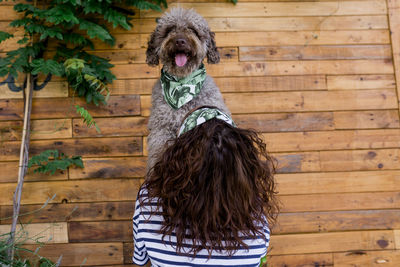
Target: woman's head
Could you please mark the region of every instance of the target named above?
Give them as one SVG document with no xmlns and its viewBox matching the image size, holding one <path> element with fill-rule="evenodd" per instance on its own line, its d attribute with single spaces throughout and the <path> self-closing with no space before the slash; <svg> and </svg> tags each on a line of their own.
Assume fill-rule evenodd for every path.
<svg viewBox="0 0 400 267">
<path fill-rule="evenodd" d="M 237 250 L 240 246 L 246 246 L 239 236 L 243 234 L 253 236 L 264 236 L 262 228 L 268 218 L 270 223 L 275 220 L 278 209 L 275 198 L 275 185 L 273 177 L 274 167 L 263 142 L 254 131 L 236 128 L 218 119 L 211 119 L 180 136 L 170 144 L 153 168 L 149 172 L 144 186 L 151 197 L 159 197 L 159 205 L 163 210 L 164 222 L 161 229 L 162 235 L 169 235 L 176 232 L 178 252 L 182 247 L 185 239 L 193 242 L 194 246 L 192 252 L 196 253 L 203 248 L 210 250 L 227 250 L 231 253 Z"/>
</svg>

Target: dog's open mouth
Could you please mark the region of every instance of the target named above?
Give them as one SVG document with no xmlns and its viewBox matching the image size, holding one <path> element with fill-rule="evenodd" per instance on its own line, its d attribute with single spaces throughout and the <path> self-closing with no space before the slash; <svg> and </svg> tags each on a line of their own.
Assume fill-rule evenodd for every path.
<svg viewBox="0 0 400 267">
<path fill-rule="evenodd" d="M 175 62 L 177 66 L 182 67 L 187 63 L 188 59 L 188 55 L 184 53 L 177 53 L 175 56 Z"/>
</svg>

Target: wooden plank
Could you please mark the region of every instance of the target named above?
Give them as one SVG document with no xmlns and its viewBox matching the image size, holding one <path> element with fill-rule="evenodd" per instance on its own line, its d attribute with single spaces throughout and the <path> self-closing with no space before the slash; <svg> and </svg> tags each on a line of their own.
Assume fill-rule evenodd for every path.
<svg viewBox="0 0 400 267">
<path fill-rule="evenodd" d="M 59 151 L 69 156 L 79 155 L 84 157 L 117 156 L 133 156 L 142 155 L 142 138 L 138 137 L 121 137 L 117 138 L 106 138 L 84 139 L 71 139 L 49 140 L 42 140 L 32 141 L 30 147 L 30 152 L 32 156 L 37 155 L 48 149 L 59 149 Z M 0 143 L 0 160 L 3 161 L 18 160 L 19 156 L 19 152 L 20 141 L 11 141 L 9 142 L 4 142 Z"/>
<path fill-rule="evenodd" d="M 49 82 L 44 88 L 39 91 L 34 91 L 33 96 L 33 97 L 38 98 L 61 97 L 68 97 L 68 86 L 67 82 Z M 22 99 L 23 97 L 22 92 L 14 92 L 9 89 L 9 85 L 7 84 L 2 84 L 4 85 L 0 85 L 0 99 Z M 14 84 L 19 87 L 22 87 L 22 84 L 18 83 Z"/>
<path fill-rule="evenodd" d="M 143 137 L 143 156 L 148 156 L 148 151 L 147 146 L 148 148 L 148 142 L 147 137 Z"/>
<path fill-rule="evenodd" d="M 80 119 L 73 119 L 72 126 L 73 124 L 73 133 L 74 137 L 92 137 L 115 136 L 141 136 L 147 134 L 147 118 L 141 117 L 122 117 L 118 118 L 96 118 L 96 122 L 101 131 L 102 132 L 98 133 L 95 128 L 88 128 L 86 124 Z"/>
<path fill-rule="evenodd" d="M 289 91 L 312 90 L 325 90 L 326 86 L 325 75 L 307 75 L 305 76 L 270 76 L 248 77 L 222 77 L 214 79 L 221 92 L 245 92 L 280 91 Z"/>
<path fill-rule="evenodd" d="M 16 240 L 22 241 L 26 244 L 34 244 L 38 242 L 51 243 L 64 243 L 68 242 L 67 223 L 66 222 L 62 222 L 58 223 L 50 223 L 28 224 L 22 226 L 17 224 L 16 233 Z M 0 234 L 3 235 L 10 232 L 11 225 L 0 225 Z"/>
<path fill-rule="evenodd" d="M 125 242 L 123 243 L 124 259 L 124 263 L 127 264 L 133 264 L 133 259 L 132 261 L 134 246 L 135 245 L 131 242 Z"/>
<path fill-rule="evenodd" d="M 125 116 L 140 115 L 140 100 L 138 95 L 125 95 L 121 96 L 110 96 L 107 105 L 99 105 L 98 107 L 93 104 L 87 105 L 84 99 L 79 98 L 75 98 L 73 103 L 71 98 L 35 99 L 32 104 L 32 112 L 31 119 L 39 119 L 43 118 L 47 119 L 54 118 L 58 118 L 81 117 L 76 111 L 74 105 L 79 105 L 85 107 L 93 117 L 104 116 L 114 117 L 115 116 Z M 23 120 L 23 103 L 22 99 L 17 99 L 11 100 L 7 99 L 3 100 L 0 99 L 0 120 Z"/>
<path fill-rule="evenodd" d="M 399 149 L 382 149 L 378 150 L 361 150 L 339 151 L 320 151 L 320 166 L 322 171 L 336 171 L 369 170 L 379 170 L 398 169 L 400 165 L 400 160 Z"/>
<path fill-rule="evenodd" d="M 240 61 L 256 61 L 279 60 L 323 60 L 346 59 L 391 59 L 391 47 L 388 45 L 351 45 L 343 46 L 345 45 L 321 46 L 311 45 L 309 46 L 275 46 L 253 47 L 240 47 Z M 374 87 L 377 88 L 387 88 L 385 87 Z"/>
<path fill-rule="evenodd" d="M 400 209 L 394 210 L 371 210 L 361 211 L 357 210 L 353 211 L 341 211 L 319 212 L 286 213 L 279 214 L 278 221 L 272 230 L 273 234 L 305 233 L 310 232 L 323 232 L 361 230 L 376 230 L 395 229 L 400 227 Z"/>
<path fill-rule="evenodd" d="M 386 230 L 388 231 L 361 231 L 347 232 L 306 234 L 284 235 L 276 235 L 271 237 L 271 248 L 270 255 L 284 255 L 310 253 L 342 252 L 353 250 L 390 250 L 394 248 L 394 240 L 393 231 Z"/>
<path fill-rule="evenodd" d="M 390 129 L 384 130 L 378 129 L 380 130 L 361 130 L 331 131 L 309 132 L 294 132 L 264 133 L 262 136 L 266 143 L 270 152 L 298 151 L 329 150 L 352 149 L 370 149 L 387 148 L 400 147 L 400 129 Z"/>
<path fill-rule="evenodd" d="M 70 179 L 93 178 L 108 178 L 131 177 L 143 177 L 145 173 L 147 158 L 141 157 L 134 157 L 132 158 L 110 158 L 88 159 L 83 160 L 85 168 L 81 169 L 79 168 L 70 169 L 69 174 Z"/>
<path fill-rule="evenodd" d="M 380 149 L 378 150 L 347 150 L 331 151 L 309 152 L 285 153 L 276 153 L 272 154 L 277 161 L 278 173 L 284 173 L 302 172 L 343 171 L 392 170 L 398 169 L 400 159 L 399 158 L 399 149 Z"/>
<path fill-rule="evenodd" d="M 303 61 L 280 61 L 258 62 L 223 63 L 215 65 L 207 65 L 206 67 L 209 74 L 213 77 L 248 76 L 281 75 L 304 75 L 327 74 L 389 74 L 393 73 L 393 65 L 391 60 L 327 60 L 309 61 L 305 60 Z M 135 78 L 133 74 L 125 73 L 125 72 L 129 71 L 129 67 L 117 69 L 121 72 L 119 76 L 121 78 Z M 132 65 L 124 65 L 128 66 Z"/>
<path fill-rule="evenodd" d="M 305 46 L 312 45 L 324 45 L 367 44 L 390 44 L 390 39 L 388 30 L 358 30 L 356 31 L 304 31 L 282 32 L 222 32 L 216 33 L 216 42 L 218 46 L 278 46 L 282 45 L 286 46 L 291 45 L 301 45 Z M 144 46 L 148 45 L 146 39 L 142 39 L 142 45 Z"/>
<path fill-rule="evenodd" d="M 394 75 L 346 75 L 344 76 L 340 75 L 336 76 L 332 76 L 328 75 L 327 78 L 327 88 L 330 90 L 334 90 L 357 89 L 365 89 L 388 88 L 395 88 L 396 84 L 395 83 Z"/>
<path fill-rule="evenodd" d="M 400 265 L 400 251 L 396 250 L 391 250 L 387 251 L 360 251 L 340 253 L 334 253 L 334 260 L 335 266 L 342 267 L 361 267 L 366 266 L 375 267 L 379 266 L 390 267 L 395 267 Z"/>
<path fill-rule="evenodd" d="M 112 95 L 118 95 L 141 94 L 139 95 L 147 94 L 151 94 L 152 90 L 153 87 L 157 80 L 158 79 L 155 78 L 151 79 L 142 79 L 116 80 L 110 85 Z"/>
<path fill-rule="evenodd" d="M 31 120 L 31 140 L 40 139 L 68 138 L 73 136 L 72 135 L 71 119 L 57 119 L 55 120 Z M 0 141 L 10 141 L 21 140 L 22 130 L 22 121 L 7 121 L 3 122 L 0 122 Z"/>
<path fill-rule="evenodd" d="M 392 191 L 400 191 L 400 171 L 380 171 L 367 171 L 343 172 L 304 173 L 278 174 L 275 177 L 278 184 L 278 190 L 280 194 L 286 195 L 324 193 L 344 193 L 367 192 Z"/>
<path fill-rule="evenodd" d="M 277 172 L 280 173 L 307 172 L 316 172 L 321 171 L 321 167 L 320 156 L 318 152 L 305 152 L 301 153 L 291 153 L 271 154 L 276 162 Z"/>
<path fill-rule="evenodd" d="M 325 2 L 319 2 L 275 3 L 271 2 L 257 3 L 239 2 L 234 6 L 230 3 L 213 3 L 213 8 L 210 8 L 208 3 L 172 3 L 168 6 L 171 8 L 178 6 L 185 8 L 193 8 L 200 14 L 205 17 L 219 17 L 223 14 L 229 14 L 230 17 L 243 17 L 248 16 L 252 17 L 277 16 L 313 16 L 317 14 L 321 16 L 342 15 L 365 15 L 386 14 L 387 10 L 386 9 L 385 1 L 379 0 L 374 1 Z M 160 13 L 153 11 L 141 11 L 140 16 L 142 18 L 159 17 Z"/>
<path fill-rule="evenodd" d="M 267 255 L 267 264 L 271 266 L 278 267 L 314 267 L 318 266 L 323 267 L 333 266 L 333 257 L 331 253 L 322 253 L 320 254 L 315 254 L 293 255 L 277 255 L 271 256 Z"/>
<path fill-rule="evenodd" d="M 396 249 L 400 249 L 400 230 L 394 230 L 395 240 L 395 245 Z"/>
<path fill-rule="evenodd" d="M 126 32 L 125 33 L 121 33 L 113 34 L 115 38 L 115 45 L 111 46 L 97 39 L 93 40 L 94 45 L 96 50 L 100 50 L 121 49 L 125 49 L 127 50 L 144 48 L 142 46 L 143 43 L 147 43 L 148 34 L 133 34 Z M 53 48 L 51 44 L 49 47 Z"/>
<path fill-rule="evenodd" d="M 135 207 L 135 201 L 130 201 L 128 202 L 111 202 L 89 203 L 57 203 L 49 204 L 44 207 L 41 205 L 22 205 L 21 208 L 19 220 L 23 223 L 38 223 L 81 221 L 99 221 L 122 220 L 128 220 L 132 219 Z M 0 212 L 1 219 L 0 224 L 10 224 L 13 212 L 12 206 L 2 206 Z"/>
<path fill-rule="evenodd" d="M 150 116 L 151 104 L 151 96 L 147 95 L 142 95 L 140 96 L 141 110 L 141 116 Z"/>
<path fill-rule="evenodd" d="M 79 242 L 100 242 L 131 241 L 133 238 L 132 231 L 132 221 L 130 220 L 128 221 L 119 221 L 97 222 L 68 222 L 68 228 L 69 240 L 74 243 Z"/>
<path fill-rule="evenodd" d="M 323 111 L 354 110 L 385 109 L 397 109 L 396 92 L 392 89 L 381 89 L 379 90 L 329 91 L 297 92 L 280 92 L 258 93 L 227 93 L 223 95 L 225 102 L 233 114 L 248 113 L 281 112 Z"/>
<path fill-rule="evenodd" d="M 388 6 L 389 20 L 391 36 L 392 49 L 395 72 L 396 78 L 397 90 L 400 102 L 400 14 L 399 16 L 400 8 L 400 0 L 388 0 L 387 2 Z"/>
<path fill-rule="evenodd" d="M 249 128 L 254 129 L 259 132 L 280 132 L 307 131 L 313 131 L 332 130 L 334 129 L 333 118 L 333 112 L 322 112 L 318 113 L 312 112 L 307 113 L 288 113 L 266 114 L 241 114 L 233 115 L 233 119 L 238 126 L 242 128 Z"/>
<path fill-rule="evenodd" d="M 358 112 L 341 111 L 333 112 L 334 121 L 335 129 L 363 129 L 380 128 L 378 129 L 396 128 L 400 127 L 399 121 L 398 110 L 371 110 L 369 111 L 356 111 Z"/>
<path fill-rule="evenodd" d="M 346 193 L 324 194 L 302 195 L 292 195 L 278 196 L 282 204 L 281 212 L 303 212 L 326 211 L 335 211 L 358 210 L 387 209 L 400 209 L 400 196 L 399 192 L 370 192 L 366 193 Z"/>
<path fill-rule="evenodd" d="M 24 190 L 22 196 L 22 204 L 42 204 L 55 195 L 55 196 L 51 203 L 89 202 L 116 201 L 131 201 L 135 200 L 140 183 L 139 179 L 96 179 L 94 180 L 79 180 L 63 181 L 41 182 L 28 182 L 24 184 Z M 12 205 L 12 197 L 16 184 L 0 184 L 0 202 L 4 205 Z"/>
<path fill-rule="evenodd" d="M 240 46 L 292 46 L 301 45 L 299 46 L 322 45 L 339 45 L 382 44 L 386 44 L 390 43 L 387 30 L 378 30 L 338 31 L 317 31 L 304 31 L 282 32 L 220 32 L 216 34 L 217 44 L 223 46 L 231 46 L 235 45 Z"/>
<path fill-rule="evenodd" d="M 0 16 L 1 20 L 6 21 L 14 20 L 22 17 L 21 16 L 21 15 L 15 12 L 12 5 L 8 6 L 9 5 L 5 5 L 0 8 Z"/>
<path fill-rule="evenodd" d="M 127 64 L 146 63 L 146 49 L 142 49 L 130 50 L 115 50 L 95 51 L 91 53 L 97 56 L 103 57 L 109 60 L 113 64 Z M 238 48 L 234 47 L 220 47 L 218 48 L 221 58 L 221 62 L 238 62 Z M 0 89 L 1 91 L 1 86 Z"/>
<path fill-rule="evenodd" d="M 76 243 L 54 244 L 47 244 L 40 248 L 39 253 L 42 256 L 48 258 L 55 263 L 62 254 L 61 266 L 78 266 L 87 265 L 94 266 L 92 265 L 119 264 L 123 263 L 123 247 L 122 243 L 108 242 L 106 243 Z M 38 247 L 36 246 L 24 246 L 24 247 L 33 251 Z M 27 254 L 28 257 L 32 255 Z"/>
<path fill-rule="evenodd" d="M 126 64 L 122 65 L 116 65 L 112 68 L 112 72 L 116 75 L 117 79 L 125 79 L 146 78 L 159 78 L 160 74 L 160 66 L 155 67 L 151 67 L 146 64 Z"/>
<path fill-rule="evenodd" d="M 8 161 L 10 162 L 0 162 L 0 169 L 2 170 L 0 173 L 0 183 L 12 183 L 17 182 L 18 176 L 18 168 L 19 162 L 14 161 L 14 162 Z M 25 177 L 25 181 L 43 181 L 60 180 L 64 180 L 68 179 L 68 172 L 66 171 L 58 171 L 53 175 L 34 173 L 33 170 L 28 170 L 28 172 L 26 176 Z"/>
<path fill-rule="evenodd" d="M 388 24 L 386 15 L 379 15 L 377 16 L 333 16 L 323 17 L 319 16 L 307 17 L 269 17 L 265 18 L 257 17 L 243 17 L 237 18 L 233 17 L 221 18 L 210 18 L 207 20 L 211 29 L 216 32 L 223 32 L 230 31 L 234 32 L 243 31 L 300 31 L 335 30 L 354 30 L 377 29 L 388 29 Z"/>
</svg>

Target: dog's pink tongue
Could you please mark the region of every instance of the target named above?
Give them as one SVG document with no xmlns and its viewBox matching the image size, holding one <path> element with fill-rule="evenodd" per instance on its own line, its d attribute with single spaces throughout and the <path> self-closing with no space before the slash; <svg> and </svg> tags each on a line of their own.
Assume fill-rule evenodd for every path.
<svg viewBox="0 0 400 267">
<path fill-rule="evenodd" d="M 186 64 L 187 60 L 187 56 L 185 54 L 179 53 L 180 54 L 176 54 L 175 59 L 176 66 L 177 65 L 180 67 L 184 66 Z"/>
</svg>

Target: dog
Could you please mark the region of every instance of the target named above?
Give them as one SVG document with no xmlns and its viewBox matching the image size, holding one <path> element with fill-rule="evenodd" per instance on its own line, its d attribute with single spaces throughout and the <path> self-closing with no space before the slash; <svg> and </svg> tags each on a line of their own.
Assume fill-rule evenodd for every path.
<svg viewBox="0 0 400 267">
<path fill-rule="evenodd" d="M 148 124 L 149 133 L 148 140 L 148 155 L 147 170 L 151 169 L 165 149 L 167 142 L 176 138 L 178 130 L 186 114 L 192 110 L 201 106 L 212 106 L 217 108 L 230 116 L 230 112 L 225 104 L 219 89 L 210 76 L 206 74 L 203 63 L 206 57 L 209 64 L 216 64 L 221 60 L 216 46 L 215 35 L 210 29 L 205 19 L 192 9 L 173 8 L 159 19 L 156 27 L 149 40 L 146 55 L 146 63 L 151 66 L 157 66 L 160 62 L 163 66 L 160 80 L 157 81 L 152 90 L 152 104 L 151 113 Z M 171 84 L 176 85 L 176 81 L 191 79 L 191 74 L 195 81 L 203 79 L 203 83 L 189 84 L 182 90 L 182 86 L 176 90 L 171 89 Z M 179 96 L 183 90 L 187 95 Z"/>
</svg>

